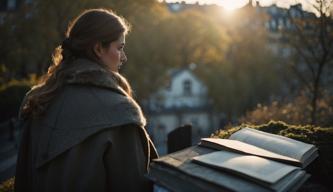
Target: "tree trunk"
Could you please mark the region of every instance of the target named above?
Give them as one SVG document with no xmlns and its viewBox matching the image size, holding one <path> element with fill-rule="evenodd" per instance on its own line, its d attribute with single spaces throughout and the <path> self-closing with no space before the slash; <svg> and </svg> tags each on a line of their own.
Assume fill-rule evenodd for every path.
<svg viewBox="0 0 333 192">
<path fill-rule="evenodd" d="M 317 111 L 317 107 L 318 91 L 318 85 L 314 85 L 313 93 L 312 94 L 311 109 L 311 124 L 314 125 L 315 125 L 317 121 L 316 116 Z"/>
<path fill-rule="evenodd" d="M 311 105 L 312 106 L 311 117 L 311 124 L 314 125 L 317 123 L 316 112 L 317 114 L 317 101 L 319 97 L 320 91 L 320 81 L 323 68 L 326 62 L 327 53 L 325 53 L 319 65 L 315 80 L 313 85 L 313 89 Z"/>
</svg>

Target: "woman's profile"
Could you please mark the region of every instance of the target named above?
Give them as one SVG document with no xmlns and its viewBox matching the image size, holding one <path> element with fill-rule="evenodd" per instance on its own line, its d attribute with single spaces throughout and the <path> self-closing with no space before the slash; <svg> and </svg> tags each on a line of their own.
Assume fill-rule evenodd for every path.
<svg viewBox="0 0 333 192">
<path fill-rule="evenodd" d="M 109 10 L 101 9 L 91 9 L 83 12 L 71 22 L 66 33 L 66 37 L 61 45 L 55 49 L 52 64 L 40 82 L 29 91 L 23 101 L 19 116 L 20 120 L 24 123 L 20 148 L 17 163 L 15 182 L 15 191 L 127 191 L 148 191 L 152 189 L 150 183 L 145 177 L 151 159 L 157 157 L 156 150 L 145 129 L 146 120 L 139 106 L 133 98 L 131 87 L 125 78 L 118 73 L 119 68 L 127 59 L 124 52 L 125 38 L 129 30 L 129 26 L 124 19 Z"/>
</svg>

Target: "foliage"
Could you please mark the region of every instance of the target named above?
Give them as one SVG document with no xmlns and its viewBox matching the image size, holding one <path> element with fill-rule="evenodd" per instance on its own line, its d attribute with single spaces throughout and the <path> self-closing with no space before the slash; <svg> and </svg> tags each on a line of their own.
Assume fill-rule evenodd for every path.
<svg viewBox="0 0 333 192">
<path fill-rule="evenodd" d="M 107 1 L 101 0 L 60 0 L 56 2 L 51 0 L 37 0 L 31 4 L 23 6 L 18 10 L 8 15 L 4 20 L 4 24 L 0 26 L 0 35 L 6 37 L 1 42 L 0 59 L 0 84 L 6 84 L 12 79 L 18 79 L 27 78 L 31 73 L 39 75 L 45 72 L 51 61 L 51 55 L 55 47 L 62 42 L 68 23 L 84 9 L 101 7 L 113 10 L 128 20 L 132 27 L 132 30 L 127 37 L 125 50 L 127 54 L 128 60 L 121 71 L 129 80 L 139 101 L 146 99 L 167 81 L 167 71 L 172 68 L 183 68 L 193 62 L 198 65 L 195 72 L 208 87 L 209 95 L 212 99 L 216 110 L 226 113 L 228 122 L 232 120 L 253 108 L 259 103 L 267 103 L 273 95 L 279 94 L 281 89 L 281 70 L 276 67 L 282 62 L 270 50 L 267 46 L 267 32 L 264 26 L 267 18 L 263 13 L 257 12 L 255 8 L 248 6 L 237 11 L 232 15 L 223 14 L 223 8 L 216 6 L 194 7 L 178 12 L 170 12 L 166 4 L 153 0 L 124 0 L 120 1 L 114 0 Z M 286 73 L 283 66 L 282 73 Z"/>
<path fill-rule="evenodd" d="M 3 25 L 0 25 L 0 34 L 5 37 L 1 44 L 2 48 L 0 52 L 1 59 L 0 63 L 1 83 L 0 87 L 7 87 L 12 83 L 12 79 L 18 79 L 18 81 L 28 78 L 31 73 L 39 75 L 44 74 L 51 62 L 51 55 L 54 50 L 62 41 L 65 35 L 65 31 L 70 21 L 82 11 L 89 8 L 101 8 L 111 9 L 128 19 L 136 32 L 133 37 L 129 39 L 128 44 L 130 49 L 136 51 L 130 51 L 129 60 L 129 65 L 134 67 L 134 73 L 125 72 L 135 87 L 141 87 L 148 93 L 148 91 L 143 88 L 151 86 L 142 86 L 145 82 L 139 79 L 143 77 L 137 73 L 142 66 L 147 63 L 154 63 L 149 61 L 149 52 L 142 52 L 141 46 L 147 44 L 150 34 L 150 30 L 155 22 L 153 18 L 159 19 L 158 15 L 161 15 L 161 5 L 155 0 L 142 0 L 134 2 L 130 0 L 125 1 L 83 0 L 72 0 L 74 1 L 61 0 L 56 2 L 49 0 L 37 0 L 30 4 L 23 4 L 16 12 L 10 12 L 6 17 Z M 151 72 L 147 66 L 148 71 L 142 71 L 147 74 L 157 74 L 155 69 Z M 15 105 L 11 111 L 17 110 Z M 17 100 L 17 106 L 21 102 Z M 1 104 L 2 112 L 4 109 Z M 159 42 L 154 41 L 155 44 Z M 137 53 L 136 55 L 130 53 Z M 162 11 L 166 12 L 166 9 Z"/>
<path fill-rule="evenodd" d="M 10 192 L 14 191 L 14 182 L 15 178 L 11 178 L 7 180 L 0 184 L 0 192 Z"/>
<path fill-rule="evenodd" d="M 17 86 L 26 86 L 31 87 L 37 83 L 38 81 L 38 76 L 37 78 L 36 74 L 30 74 L 28 78 L 23 79 L 19 80 L 15 79 L 12 79 L 6 83 L 1 84 L 0 87 L 0 92 L 4 91 L 5 90 L 10 87 Z"/>
<path fill-rule="evenodd" d="M 292 124 L 311 124 L 311 108 L 309 98 L 303 93 L 290 101 L 281 102 L 275 101 L 268 105 L 264 105 L 258 104 L 254 110 L 248 112 L 238 120 L 242 123 L 261 124 L 267 122 L 271 120 L 282 121 Z M 332 121 L 333 111 L 333 97 L 327 92 L 322 98 L 318 99 L 317 104 L 318 107 L 317 112 L 317 125 L 325 127 L 333 125 L 333 119 Z"/>
<path fill-rule="evenodd" d="M 25 77 L 32 73 L 42 74 L 47 68 L 51 61 L 51 55 L 53 50 L 63 39 L 66 27 L 72 18 L 85 9 L 99 7 L 110 8 L 127 19 L 132 26 L 132 32 L 128 35 L 126 49 L 128 60 L 122 71 L 132 84 L 139 100 L 145 99 L 165 81 L 166 71 L 171 68 L 177 68 L 186 66 L 193 62 L 198 64 L 198 75 L 206 82 L 217 105 L 217 109 L 233 109 L 238 113 L 254 103 L 256 99 L 250 99 L 251 104 L 247 104 L 245 98 L 253 98 L 252 87 L 257 86 L 272 86 L 267 78 L 273 79 L 273 73 L 267 73 L 268 64 L 272 64 L 270 54 L 266 57 L 262 57 L 263 51 L 265 53 L 263 27 L 251 28 L 245 24 L 236 25 L 221 15 L 222 9 L 216 5 L 202 9 L 190 9 L 175 13 L 170 13 L 166 5 L 153 0 L 147 0 L 133 1 L 129 0 L 119 1 L 86 0 L 82 1 L 69 1 L 61 0 L 56 2 L 48 0 L 36 0 L 34 4 L 21 7 L 17 12 L 6 19 L 1 31 L 2 35 L 8 37 L 4 42 L 0 54 L 4 56 L 2 63 L 10 77 L 19 78 Z M 247 15 L 246 11 L 236 16 L 236 20 L 253 19 L 260 16 L 253 14 Z M 218 87 L 221 78 L 229 79 L 224 87 Z M 265 98 L 270 89 L 263 89 L 261 97 Z M 249 84 L 248 81 L 257 82 L 267 82 L 263 85 Z M 241 97 L 235 99 L 234 95 L 239 95 L 239 90 L 233 87 L 241 87 Z M 234 99 L 234 102 L 227 102 L 228 99 Z M 254 45 L 259 49 L 251 49 Z M 11 27 L 14 22 L 16 27 Z M 241 57 L 236 56 L 243 53 Z"/>
<path fill-rule="evenodd" d="M 330 80 L 329 75 L 326 71 L 332 70 L 333 56 L 333 48 L 332 44 L 333 40 L 333 16 L 328 14 L 333 8 L 333 0 L 317 0 L 310 3 L 318 14 L 318 18 L 313 14 L 308 13 L 300 14 L 302 10 L 298 10 L 296 15 L 288 11 L 288 17 L 294 30 L 285 30 L 285 35 L 287 38 L 289 44 L 293 51 L 292 56 L 290 59 L 289 64 L 295 75 L 300 82 L 304 90 L 308 91 L 310 100 L 309 102 L 311 107 L 311 124 L 316 124 L 318 120 L 317 119 L 318 101 L 321 97 L 321 93 L 325 85 L 325 81 Z"/>
<path fill-rule="evenodd" d="M 164 83 L 167 79 L 167 70 L 171 68 L 180 68 L 185 67 L 191 63 L 220 63 L 223 59 L 223 52 L 226 46 L 226 38 L 223 30 L 210 20 L 204 17 L 202 13 L 192 10 L 188 10 L 183 12 L 167 16 L 154 26 L 147 29 L 143 32 L 146 35 L 144 36 L 136 32 L 129 36 L 129 40 L 136 38 L 137 43 L 127 42 L 135 46 L 136 49 L 129 48 L 128 54 L 130 59 L 124 71 L 132 82 L 137 91 L 139 98 L 143 99 L 146 98 Z M 134 37 L 141 36 L 137 38 Z"/>
<path fill-rule="evenodd" d="M 220 63 L 199 66 L 198 69 L 209 88 L 211 98 L 213 98 L 217 108 L 224 111 L 227 114 L 229 122 L 234 117 L 244 113 L 247 110 L 254 107 L 259 102 L 263 102 L 268 101 L 270 95 L 276 94 L 280 90 L 276 68 L 278 60 L 267 46 L 267 32 L 263 26 L 266 20 L 265 15 L 258 13 L 252 7 L 246 7 L 236 12 L 232 19 L 239 21 L 237 22 L 231 22 L 222 20 L 220 24 L 226 28 L 229 39 L 228 48 L 225 53 L 225 59 Z M 253 20 L 257 22 L 249 22 Z"/>
<path fill-rule="evenodd" d="M 242 124 L 238 126 L 232 127 L 228 129 L 223 129 L 219 130 L 212 135 L 212 137 L 225 138 L 229 138 L 230 135 L 242 128 L 248 127 L 271 133 L 280 135 L 316 145 L 319 151 L 319 156 L 306 170 L 312 175 L 311 180 L 316 183 L 326 186 L 328 189 L 333 187 L 330 179 L 333 172 L 333 127 L 327 127 L 323 128 L 310 125 L 293 125 L 287 124 L 281 121 L 271 121 L 267 123 L 259 125 L 247 124 Z"/>
</svg>

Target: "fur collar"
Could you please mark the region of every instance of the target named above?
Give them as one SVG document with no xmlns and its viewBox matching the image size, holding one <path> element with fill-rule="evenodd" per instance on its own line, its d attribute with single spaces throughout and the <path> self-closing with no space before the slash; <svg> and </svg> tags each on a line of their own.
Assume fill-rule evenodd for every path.
<svg viewBox="0 0 333 192">
<path fill-rule="evenodd" d="M 128 95 L 125 90 L 121 88 L 117 79 L 119 79 L 120 74 L 108 71 L 104 68 L 98 64 L 86 59 L 81 58 L 76 60 L 69 64 L 72 66 L 68 68 L 65 73 L 66 78 L 65 83 L 70 84 L 78 84 L 91 85 L 99 87 L 107 88 L 122 94 L 123 95 L 128 96 Z"/>
<path fill-rule="evenodd" d="M 74 84 L 91 85 L 95 86 L 109 89 L 122 95 L 126 97 L 131 106 L 132 110 L 136 110 L 134 114 L 137 114 L 143 127 L 146 125 L 146 119 L 144 116 L 141 108 L 133 98 L 126 93 L 126 92 L 119 84 L 120 79 L 126 81 L 126 79 L 118 73 L 116 73 L 109 71 L 98 64 L 85 58 L 80 58 L 69 64 L 70 66 L 65 72 L 65 77 L 66 75 L 65 82 L 67 84 Z"/>
</svg>

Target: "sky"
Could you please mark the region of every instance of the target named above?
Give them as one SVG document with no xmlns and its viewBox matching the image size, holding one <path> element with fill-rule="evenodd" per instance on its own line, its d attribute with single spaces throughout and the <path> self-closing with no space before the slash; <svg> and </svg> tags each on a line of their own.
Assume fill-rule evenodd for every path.
<svg viewBox="0 0 333 192">
<path fill-rule="evenodd" d="M 166 2 L 179 2 L 184 1 L 187 3 L 194 3 L 198 2 L 200 4 L 215 4 L 220 5 L 224 7 L 229 10 L 232 10 L 243 6 L 249 2 L 249 0 L 166 0 Z M 311 7 L 312 8 L 309 4 L 315 0 L 259 0 L 260 5 L 263 6 L 268 6 L 274 3 L 281 7 L 285 7 L 287 8 L 291 5 L 298 3 L 302 3 L 303 8 L 311 11 Z"/>
</svg>

